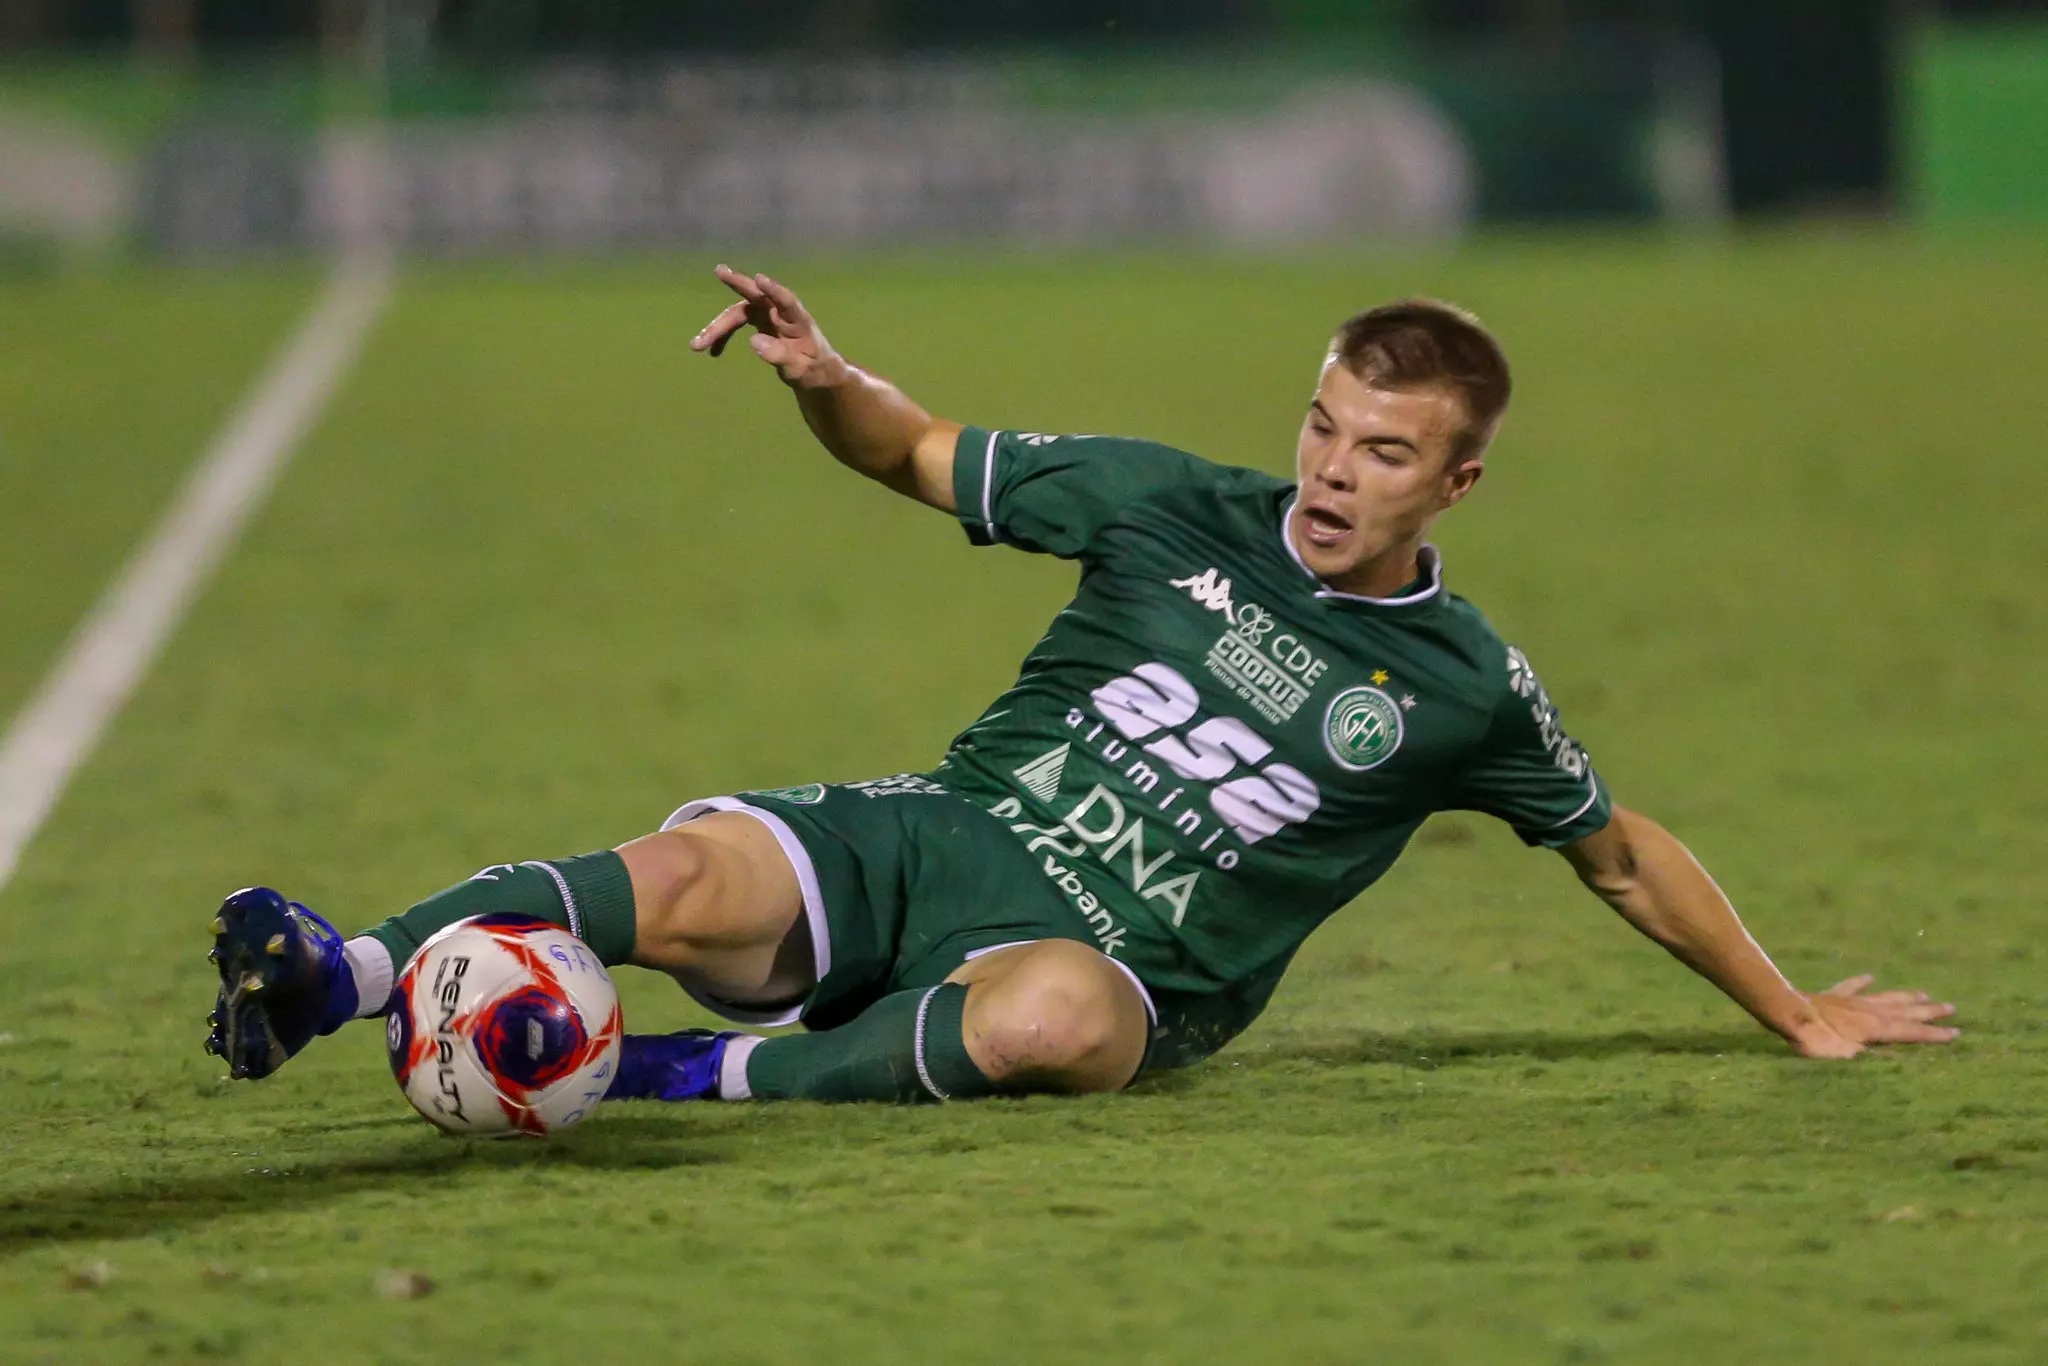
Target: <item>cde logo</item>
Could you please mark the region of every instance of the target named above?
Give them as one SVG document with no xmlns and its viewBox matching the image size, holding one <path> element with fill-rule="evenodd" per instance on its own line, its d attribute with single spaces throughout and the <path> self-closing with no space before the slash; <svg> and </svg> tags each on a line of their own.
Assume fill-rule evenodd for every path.
<svg viewBox="0 0 2048 1366">
<path fill-rule="evenodd" d="M 1338 764 L 1353 771 L 1365 771 L 1380 765 L 1396 751 L 1404 735 L 1401 709 L 1388 694 L 1375 687 L 1361 685 L 1344 690 L 1333 699 L 1326 714 L 1324 739 L 1327 751 Z"/>
<path fill-rule="evenodd" d="M 1196 604 L 1224 616 L 1228 625 L 1209 651 L 1205 664 L 1208 671 L 1271 723 L 1284 723 L 1296 715 L 1328 668 L 1328 663 L 1293 631 L 1276 631 L 1280 623 L 1273 613 L 1256 602 L 1235 600 L 1233 580 L 1212 566 L 1199 574 L 1168 581 L 1169 587 L 1185 591 Z"/>
</svg>

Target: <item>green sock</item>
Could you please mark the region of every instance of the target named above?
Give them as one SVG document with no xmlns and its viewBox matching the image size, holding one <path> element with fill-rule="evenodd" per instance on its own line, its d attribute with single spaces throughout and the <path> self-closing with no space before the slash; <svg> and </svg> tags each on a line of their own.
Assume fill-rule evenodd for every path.
<svg viewBox="0 0 2048 1366">
<path fill-rule="evenodd" d="M 977 1097 L 993 1093 L 997 1087 L 971 1060 L 964 1041 L 963 1018 L 967 987 L 950 984 L 896 993 L 882 999 L 845 1026 L 813 1034 L 771 1038 L 759 1044 L 744 1061 L 748 1089 L 755 1098 L 902 1102 Z"/>
<path fill-rule="evenodd" d="M 364 933 L 388 949 L 393 963 L 401 968 L 427 938 L 446 926 L 472 916 L 491 913 L 521 914 L 564 926 L 585 942 L 607 967 L 629 961 L 635 942 L 635 906 L 630 875 L 618 853 L 609 850 L 569 858 L 495 866 L 432 896 Z"/>
</svg>

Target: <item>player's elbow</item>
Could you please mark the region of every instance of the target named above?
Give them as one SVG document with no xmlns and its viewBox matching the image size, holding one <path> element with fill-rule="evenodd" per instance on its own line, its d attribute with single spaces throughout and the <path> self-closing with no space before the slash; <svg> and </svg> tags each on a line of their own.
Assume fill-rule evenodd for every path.
<svg viewBox="0 0 2048 1366">
<path fill-rule="evenodd" d="M 1608 825 L 1599 831 L 1567 846 L 1562 851 L 1584 886 L 1610 905 L 1618 908 L 1635 900 L 1642 887 L 1642 856 L 1641 827 L 1646 824 L 1643 818 L 1617 806 Z"/>
<path fill-rule="evenodd" d="M 932 418 L 913 443 L 897 481 L 890 484 L 897 491 L 939 511 L 953 513 L 957 506 L 954 488 L 954 464 L 958 439 L 963 429 L 962 424 L 944 418 Z"/>
<path fill-rule="evenodd" d="M 1611 905 L 1620 905 L 1633 899 L 1642 887 L 1641 877 L 1632 861 L 1626 864 L 1603 866 L 1581 874 L 1581 881 L 1589 890 Z"/>
</svg>

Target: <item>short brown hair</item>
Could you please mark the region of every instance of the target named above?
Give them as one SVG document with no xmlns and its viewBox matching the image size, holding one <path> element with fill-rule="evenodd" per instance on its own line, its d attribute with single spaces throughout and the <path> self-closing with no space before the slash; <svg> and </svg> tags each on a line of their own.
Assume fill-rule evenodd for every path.
<svg viewBox="0 0 2048 1366">
<path fill-rule="evenodd" d="M 1454 445 L 1453 459 L 1460 462 L 1480 453 L 1491 439 L 1508 404 L 1512 387 L 1508 362 L 1499 344 L 1472 313 L 1452 303 L 1417 296 L 1376 307 L 1351 317 L 1337 330 L 1331 351 L 1356 377 L 1377 388 L 1405 390 L 1444 385 L 1458 391 L 1469 418 Z"/>
</svg>

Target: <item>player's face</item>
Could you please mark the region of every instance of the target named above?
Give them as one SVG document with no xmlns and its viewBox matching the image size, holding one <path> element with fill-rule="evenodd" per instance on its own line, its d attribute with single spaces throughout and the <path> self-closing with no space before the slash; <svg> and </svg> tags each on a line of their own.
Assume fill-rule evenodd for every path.
<svg viewBox="0 0 2048 1366">
<path fill-rule="evenodd" d="M 1381 584 L 1388 575 L 1404 575 L 1412 567 L 1408 557 L 1440 513 L 1462 499 L 1483 469 L 1477 458 L 1455 459 L 1454 444 L 1466 418 L 1461 397 L 1448 387 L 1395 391 L 1370 386 L 1333 359 L 1327 362 L 1301 429 L 1296 460 L 1301 489 L 1286 530 L 1305 564 L 1320 578 L 1338 589 L 1382 596 L 1397 590 L 1406 579 Z"/>
</svg>

